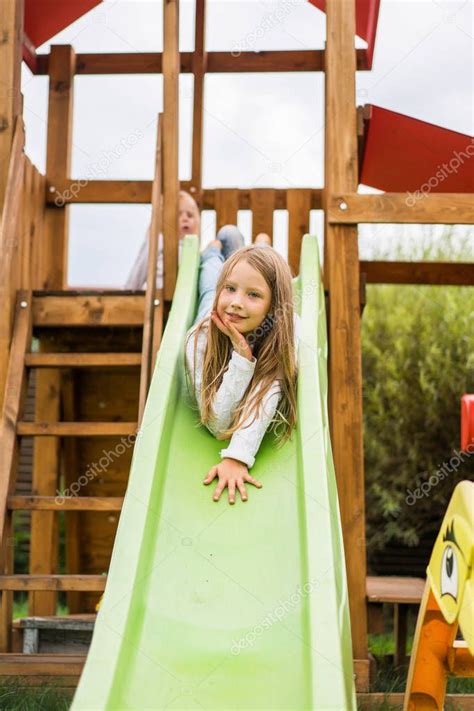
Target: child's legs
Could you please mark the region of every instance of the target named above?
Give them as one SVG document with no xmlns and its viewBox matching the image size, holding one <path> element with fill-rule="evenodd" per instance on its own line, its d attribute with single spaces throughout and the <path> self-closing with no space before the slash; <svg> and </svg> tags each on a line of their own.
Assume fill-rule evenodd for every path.
<svg viewBox="0 0 474 711">
<path fill-rule="evenodd" d="M 220 228 L 216 236 L 216 237 L 222 244 L 222 254 L 225 260 L 237 250 L 244 246 L 244 237 L 236 225 L 228 224 Z"/>
<path fill-rule="evenodd" d="M 199 306 L 197 315 L 193 323 L 194 326 L 204 315 L 210 311 L 214 300 L 216 287 L 222 266 L 225 260 L 220 250 L 216 247 L 208 247 L 201 255 L 200 259 L 199 280 Z"/>
</svg>

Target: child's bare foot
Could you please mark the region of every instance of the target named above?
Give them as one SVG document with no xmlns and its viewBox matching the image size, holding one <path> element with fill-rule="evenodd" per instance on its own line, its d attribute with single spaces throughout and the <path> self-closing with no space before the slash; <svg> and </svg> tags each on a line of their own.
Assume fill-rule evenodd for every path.
<svg viewBox="0 0 474 711">
<path fill-rule="evenodd" d="M 257 235 L 255 239 L 255 244 L 266 244 L 270 246 L 272 246 L 272 242 L 270 236 L 266 233 L 261 232 Z"/>
</svg>

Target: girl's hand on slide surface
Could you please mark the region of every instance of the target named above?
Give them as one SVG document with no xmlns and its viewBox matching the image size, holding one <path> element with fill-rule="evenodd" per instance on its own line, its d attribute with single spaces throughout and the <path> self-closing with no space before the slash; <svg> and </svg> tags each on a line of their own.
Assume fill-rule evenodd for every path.
<svg viewBox="0 0 474 711">
<path fill-rule="evenodd" d="M 230 458 L 224 458 L 221 463 L 212 467 L 203 481 L 206 485 L 212 482 L 217 475 L 219 479 L 219 482 L 214 493 L 213 500 L 218 501 L 223 490 L 228 486 L 228 496 L 230 505 L 235 503 L 235 488 L 237 487 L 241 495 L 242 501 L 246 501 L 248 497 L 244 481 L 250 483 L 259 488 L 262 488 L 262 483 L 253 478 L 248 472 L 247 466 L 240 461 Z"/>
<path fill-rule="evenodd" d="M 220 330 L 229 337 L 232 343 L 234 350 L 236 350 L 238 354 L 252 361 L 254 357 L 253 356 L 251 347 L 247 342 L 244 335 L 242 334 L 236 329 L 234 324 L 227 318 L 223 321 L 219 316 L 216 311 L 212 311 L 210 317 Z"/>
</svg>

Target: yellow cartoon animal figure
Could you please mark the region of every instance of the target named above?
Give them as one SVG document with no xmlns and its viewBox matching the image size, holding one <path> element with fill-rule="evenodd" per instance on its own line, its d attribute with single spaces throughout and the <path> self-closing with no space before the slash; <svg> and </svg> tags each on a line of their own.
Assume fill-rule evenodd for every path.
<svg viewBox="0 0 474 711">
<path fill-rule="evenodd" d="M 427 579 L 418 617 L 406 689 L 404 711 L 443 710 L 448 675 L 467 677 L 474 677 L 474 482 L 463 481 L 456 486 L 433 549 L 427 572 Z M 455 639 L 459 630 L 462 635 L 462 640 Z"/>
</svg>

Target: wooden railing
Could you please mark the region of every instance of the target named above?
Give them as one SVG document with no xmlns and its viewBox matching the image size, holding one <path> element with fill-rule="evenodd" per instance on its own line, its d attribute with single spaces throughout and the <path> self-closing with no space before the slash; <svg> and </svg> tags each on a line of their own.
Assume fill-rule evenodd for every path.
<svg viewBox="0 0 474 711">
<path fill-rule="evenodd" d="M 31 289 L 37 287 L 42 267 L 41 252 L 44 213 L 45 207 L 45 178 L 24 154 L 24 127 L 22 119 L 17 118 L 10 158 L 6 192 L 0 226 L 0 407 L 3 403 L 4 389 L 11 341 L 16 292 L 20 289 Z"/>
<path fill-rule="evenodd" d="M 146 288 L 141 362 L 138 423 L 141 423 L 156 357 L 161 340 L 163 321 L 163 289 L 156 289 L 156 278 L 158 251 L 158 239 L 163 227 L 162 163 L 163 136 L 162 123 L 162 114 L 159 114 L 158 119 L 155 161 L 155 169 L 152 192 L 152 211 L 150 227 L 148 231 L 148 245 L 147 284 Z"/>
</svg>

